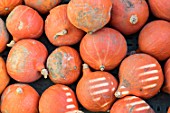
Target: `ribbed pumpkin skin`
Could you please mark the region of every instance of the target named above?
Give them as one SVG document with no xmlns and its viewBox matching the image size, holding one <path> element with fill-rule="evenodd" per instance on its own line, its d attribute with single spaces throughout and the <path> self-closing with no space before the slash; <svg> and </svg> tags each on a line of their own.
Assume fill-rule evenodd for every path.
<svg viewBox="0 0 170 113">
<path fill-rule="evenodd" d="M 5 50 L 6 47 L 6 43 L 7 44 L 9 40 L 9 36 L 4 22 L 0 17 L 0 53 Z"/>
<path fill-rule="evenodd" d="M 15 7 L 22 4 L 23 0 L 0 0 L 0 15 L 5 16 L 9 14 Z"/>
<path fill-rule="evenodd" d="M 7 65 L 7 70 L 10 76 L 17 81 L 22 82 L 31 82 L 35 81 L 41 77 L 40 71 L 45 68 L 44 64 L 46 60 L 48 54 L 47 50 L 44 45 L 40 42 L 36 40 L 30 39 L 24 39 L 19 41 L 13 46 L 8 55 L 7 60 L 6 67 Z"/>
<path fill-rule="evenodd" d="M 69 19 L 72 24 L 78 28 L 84 30 L 86 32 L 92 33 L 100 29 L 106 25 L 110 20 L 112 4 L 111 0 L 72 0 L 68 3 L 67 14 Z"/>
<path fill-rule="evenodd" d="M 148 99 L 152 97 L 158 93 L 163 83 L 164 79 L 163 73 L 160 65 L 157 60 L 153 57 L 149 55 L 145 54 L 141 53 L 143 54 L 135 54 L 128 57 L 123 60 L 120 66 L 119 71 L 119 80 L 120 82 L 117 90 L 115 94 L 116 97 L 121 98 L 128 95 L 132 95 L 130 94 L 146 99 Z"/>
<path fill-rule="evenodd" d="M 26 84 L 22 84 L 16 83 L 17 84 L 13 84 L 7 87 L 3 93 L 1 99 L 1 112 L 4 113 L 38 113 L 38 109 L 39 95 L 36 91 L 35 89 L 30 86 Z"/>
<path fill-rule="evenodd" d="M 81 40 L 84 35 L 84 32 L 81 30 L 72 25 L 68 19 L 67 14 L 67 4 L 63 4 L 65 5 L 60 5 L 56 7 L 51 10 L 50 9 L 50 13 L 47 17 L 45 21 L 45 32 L 47 36 L 47 37 L 52 44 L 56 46 L 72 45 L 75 44 Z M 61 31 L 66 30 L 67 32 L 67 33 L 62 35 L 58 35 L 58 33 L 63 32 Z"/>
<path fill-rule="evenodd" d="M 44 14 L 48 13 L 51 9 L 58 5 L 61 1 L 62 0 L 24 0 L 24 1 L 26 5 L 35 9 L 41 13 Z"/>
<path fill-rule="evenodd" d="M 121 61 L 125 56 L 127 51 L 127 45 L 124 37 L 117 31 L 113 29 L 109 28 L 104 28 L 100 30 L 93 34 L 86 34 L 83 38 L 80 44 L 80 54 L 84 62 L 88 64 L 91 67 L 97 70 L 101 70 L 101 67 L 104 66 L 104 70 L 110 70 L 116 67 Z"/>
<path fill-rule="evenodd" d="M 10 80 L 10 79 L 7 72 L 5 62 L 1 56 L 0 59 L 0 94 L 1 94 L 8 84 Z"/>
<path fill-rule="evenodd" d="M 30 38 L 39 38 L 41 35 L 43 31 L 43 27 L 44 23 L 42 18 L 38 13 L 38 12 L 31 8 L 27 6 L 23 5 L 18 5 L 20 6 L 15 7 L 8 16 L 6 20 L 6 25 L 8 30 L 11 34 L 13 36 L 13 40 L 16 41 L 21 40 L 19 39 Z"/>
<path fill-rule="evenodd" d="M 49 76 L 51 80 L 55 83 L 67 84 L 71 84 L 77 80 L 80 74 L 81 66 L 81 60 L 79 55 L 77 51 L 74 49 L 68 46 L 61 46 L 53 51 L 49 56 L 47 60 L 47 67 L 49 71 Z"/>
<path fill-rule="evenodd" d="M 43 92 L 43 93 L 40 99 L 39 104 L 39 113 L 78 113 L 76 112 L 70 112 L 73 111 L 78 110 L 78 105 L 74 92 L 67 86 L 59 84 L 58 84 L 51 86 Z"/>
<path fill-rule="evenodd" d="M 170 2 L 167 0 L 160 0 L 162 1 L 158 0 L 148 0 L 149 5 L 152 13 L 157 17 L 161 19 L 164 19 L 170 21 Z"/>
<path fill-rule="evenodd" d="M 110 113 L 155 113 L 154 111 L 145 101 L 138 97 L 134 96 L 127 96 L 123 98 L 116 101 L 113 105 L 110 111 Z"/>
<path fill-rule="evenodd" d="M 138 39 L 139 48 L 142 52 L 147 53 L 153 56 L 157 59 L 160 60 L 164 60 L 170 57 L 170 51 L 169 47 L 170 43 L 170 23 L 166 21 L 162 20 L 155 20 L 157 21 L 153 21 L 147 24 L 141 31 L 139 35 L 139 41 Z"/>
<path fill-rule="evenodd" d="M 140 30 L 140 29 L 146 22 L 149 16 L 149 9 L 147 4 L 145 0 L 112 0 L 113 4 L 111 12 L 111 16 L 110 25 L 121 32 L 122 33 L 126 35 L 129 35 L 135 33 Z"/>
</svg>

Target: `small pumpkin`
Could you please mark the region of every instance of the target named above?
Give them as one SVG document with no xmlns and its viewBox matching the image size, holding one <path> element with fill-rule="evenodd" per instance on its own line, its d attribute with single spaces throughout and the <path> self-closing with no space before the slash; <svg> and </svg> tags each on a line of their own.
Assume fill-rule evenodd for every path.
<svg viewBox="0 0 170 113">
<path fill-rule="evenodd" d="M 98 31 L 93 34 L 86 34 L 83 38 L 80 44 L 80 54 L 84 62 L 88 64 L 91 67 L 97 70 L 111 70 L 117 66 L 125 56 L 127 51 L 127 46 L 126 41 L 122 34 L 115 30 L 111 28 L 102 28 L 102 29 Z"/>
<path fill-rule="evenodd" d="M 146 99 L 148 99 L 156 95 L 159 91 L 162 86 L 164 79 L 163 73 L 160 65 L 157 60 L 153 57 L 147 54 L 142 53 L 140 54 L 135 54 L 131 55 L 124 59 L 120 65 L 119 72 L 119 80 L 120 82 L 117 91 L 116 90 L 115 95 L 117 98 L 120 98 L 124 97 L 128 95 L 133 95 Z"/>
<path fill-rule="evenodd" d="M 114 76 L 111 74 L 107 72 L 98 71 L 92 72 L 91 71 L 87 64 L 83 64 L 83 76 L 78 83 L 76 89 L 76 94 L 79 101 L 82 105 L 84 107 L 88 110 L 94 112 L 100 112 L 98 111 L 106 112 L 111 106 L 116 99 L 114 95 L 115 92 L 117 88 L 118 84 L 118 83 Z"/>
<path fill-rule="evenodd" d="M 35 9 L 41 13 L 44 14 L 48 13 L 51 9 L 58 5 L 61 1 L 62 0 L 24 0 L 25 4 L 26 5 Z"/>
<path fill-rule="evenodd" d="M 39 95 L 34 88 L 33 88 L 27 84 L 24 84 L 16 83 L 11 85 L 10 85 L 6 88 L 1 97 L 1 112 L 4 113 L 38 113 L 38 109 Z"/>
<path fill-rule="evenodd" d="M 43 28 L 44 24 L 42 17 L 38 14 L 38 12 L 31 8 L 27 6 L 23 5 L 19 5 L 14 8 L 8 16 L 6 20 L 6 25 L 8 30 L 11 34 L 13 36 L 13 40 L 6 46 L 11 47 L 16 43 L 14 42 L 16 42 L 22 39 L 29 38 L 39 38 L 43 32 Z"/>
<path fill-rule="evenodd" d="M 67 84 L 71 84 L 77 80 L 80 74 L 81 66 L 81 60 L 79 55 L 78 52 L 74 49 L 68 46 L 62 46 L 60 47 L 55 49 L 49 56 L 47 60 L 47 68 L 49 72 L 49 78 L 55 83 Z"/>
<path fill-rule="evenodd" d="M 9 40 L 9 36 L 4 22 L 0 17 L 0 53 L 5 50 L 6 47 L 6 43 L 7 44 Z"/>
<path fill-rule="evenodd" d="M 65 5 L 60 5 L 56 7 L 51 10 L 50 9 L 50 13 L 47 17 L 45 21 L 45 32 L 47 36 L 47 37 L 52 44 L 56 46 L 72 45 L 77 43 L 81 40 L 84 35 L 84 32 L 81 30 L 72 25 L 68 19 L 67 14 L 67 4 L 63 4 Z"/>
<path fill-rule="evenodd" d="M 70 88 L 67 86 L 59 84 L 54 84 L 56 85 L 53 85 L 46 89 L 43 93 L 40 99 L 39 104 L 39 113 L 84 113 L 80 111 L 78 109 L 78 104 L 74 93 L 71 88 Z"/>
<path fill-rule="evenodd" d="M 145 0 L 112 0 L 113 4 L 111 12 L 111 16 L 110 25 L 121 32 L 122 33 L 126 35 L 129 35 L 135 33 L 140 30 L 140 29 L 146 22 L 149 16 L 149 9 L 147 4 Z"/>
<path fill-rule="evenodd" d="M 111 0 L 71 0 L 68 4 L 67 12 L 68 18 L 73 25 L 80 29 L 84 30 L 86 32 L 91 34 L 92 33 L 100 29 L 106 25 L 110 20 L 111 14 L 112 3 Z"/>
<path fill-rule="evenodd" d="M 1 94 L 8 84 L 10 80 L 10 76 L 9 78 L 6 68 L 5 62 L 1 56 L 0 58 L 0 94 Z"/>
<path fill-rule="evenodd" d="M 32 39 L 24 39 L 19 41 L 18 41 L 13 47 L 10 51 L 8 55 L 7 60 L 6 67 L 7 65 L 7 71 L 12 78 L 19 82 L 32 82 L 38 80 L 41 76 L 41 74 L 44 75 L 45 78 L 47 78 L 48 73 L 46 69 L 45 68 L 44 64 L 46 60 L 48 53 L 48 52 L 45 46 L 40 42 L 36 40 Z"/>
<path fill-rule="evenodd" d="M 2 16 L 6 16 L 17 6 L 22 4 L 23 0 L 0 0 L 0 15 Z"/>
<path fill-rule="evenodd" d="M 123 98 L 116 101 L 113 105 L 110 111 L 110 113 L 155 113 L 153 109 L 142 99 L 138 97 L 134 96 L 127 96 Z"/>
<path fill-rule="evenodd" d="M 138 43 L 139 45 L 139 49 L 143 52 L 149 54 L 153 56 L 157 59 L 161 61 L 164 60 L 165 60 L 170 57 L 170 51 L 169 47 L 170 43 L 170 37 L 169 39 L 170 35 L 170 23 L 166 21 L 162 20 L 156 20 L 154 21 L 153 21 L 147 24 L 141 31 L 139 35 Z"/>
</svg>

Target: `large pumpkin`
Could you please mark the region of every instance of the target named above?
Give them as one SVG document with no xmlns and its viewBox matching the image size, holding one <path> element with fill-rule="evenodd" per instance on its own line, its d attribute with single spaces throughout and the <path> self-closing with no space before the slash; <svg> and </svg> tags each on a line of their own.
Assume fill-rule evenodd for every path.
<svg viewBox="0 0 170 113">
<path fill-rule="evenodd" d="M 52 44 L 56 46 L 71 45 L 72 45 L 80 41 L 84 35 L 84 32 L 81 30 L 72 25 L 68 19 L 67 14 L 67 4 L 63 4 L 65 5 L 60 5 L 56 7 L 51 10 L 50 9 L 50 13 L 47 17 L 45 21 L 45 32 L 47 36 L 47 37 Z"/>
<path fill-rule="evenodd" d="M 111 70 L 117 66 L 125 56 L 127 51 L 127 45 L 124 37 L 117 31 L 113 29 L 109 28 L 104 28 L 98 31 L 93 34 L 86 34 L 83 38 L 80 44 L 80 53 L 83 60 L 86 63 L 91 67 L 97 70 Z"/>
<path fill-rule="evenodd" d="M 164 60 L 170 57 L 170 47 L 169 49 L 170 41 L 170 23 L 166 21 L 162 20 L 157 20 L 153 21 L 147 24 L 141 31 L 139 35 L 139 41 L 138 39 L 139 48 L 141 51 L 149 54 L 153 56 L 159 60 Z"/>
<path fill-rule="evenodd" d="M 7 70 L 10 76 L 17 81 L 22 82 L 32 82 L 38 80 L 41 76 L 42 73 L 46 79 L 48 74 L 46 69 L 45 68 L 44 64 L 46 60 L 48 54 L 47 51 L 46 47 L 40 42 L 36 40 L 32 39 L 24 39 L 19 41 L 13 46 L 13 47 L 10 51 L 8 55 L 7 60 L 6 67 L 7 65 Z"/>
<path fill-rule="evenodd" d="M 112 4 L 111 0 L 71 0 L 68 4 L 67 12 L 68 18 L 72 24 L 78 28 L 83 30 L 88 33 L 92 33 L 100 29 L 106 25 L 109 21 L 111 16 L 111 12 Z"/>
</svg>

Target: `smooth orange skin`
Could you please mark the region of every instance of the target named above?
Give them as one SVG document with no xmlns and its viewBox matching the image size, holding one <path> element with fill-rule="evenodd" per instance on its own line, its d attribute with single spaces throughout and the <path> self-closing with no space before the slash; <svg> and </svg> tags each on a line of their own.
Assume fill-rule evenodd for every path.
<svg viewBox="0 0 170 113">
<path fill-rule="evenodd" d="M 169 0 L 160 0 L 162 1 L 158 0 L 148 0 L 148 1 L 151 11 L 154 15 L 155 16 L 161 19 L 164 19 L 170 21 L 170 4 Z"/>
<path fill-rule="evenodd" d="M 9 78 L 6 68 L 5 62 L 1 56 L 0 58 L 0 94 L 1 94 L 8 84 L 10 80 L 10 76 Z"/>
<path fill-rule="evenodd" d="M 116 101 L 113 105 L 110 111 L 110 113 L 155 113 L 153 109 L 151 107 L 148 109 L 137 111 L 136 111 L 139 107 L 139 109 L 143 107 L 150 106 L 145 102 L 141 103 L 143 104 L 130 105 L 128 104 L 132 104 L 136 102 L 140 102 L 145 101 L 140 98 L 135 96 L 127 96 L 123 98 Z M 131 99 L 129 98 L 135 98 L 131 100 L 129 100 L 127 99 Z"/>
<path fill-rule="evenodd" d="M 23 0 L 0 0 L 0 15 L 2 16 L 6 16 L 17 6 L 22 4 Z M 7 9 L 6 10 L 6 8 L 7 8 Z"/>
<path fill-rule="evenodd" d="M 111 12 L 111 16 L 110 25 L 121 32 L 122 33 L 126 35 L 129 35 L 135 33 L 141 29 L 142 27 L 146 22 L 149 16 L 149 9 L 147 4 L 145 0 L 112 0 L 113 4 Z M 130 21 L 130 19 L 132 15 L 136 15 L 138 18 L 138 22 L 136 24 L 132 24 Z"/>
<path fill-rule="evenodd" d="M 68 19 L 67 14 L 67 4 L 63 4 L 65 5 L 60 5 L 56 7 L 51 10 L 50 9 L 50 13 L 47 17 L 45 21 L 45 32 L 47 36 L 47 37 L 52 44 L 56 46 L 73 45 L 77 43 L 81 40 L 85 33 L 81 30 L 72 25 Z M 60 32 L 65 29 L 66 31 L 67 29 L 67 34 L 60 36 L 59 36 L 56 38 L 55 39 L 56 33 Z"/>
<path fill-rule="evenodd" d="M 105 69 L 103 70 L 111 70 L 115 68 L 121 61 L 125 56 L 127 52 L 127 45 L 125 39 L 122 34 L 115 30 L 110 28 L 104 28 L 98 31 L 93 34 L 86 34 L 81 41 L 80 46 L 80 54 L 84 62 L 88 64 L 88 65 L 96 70 L 100 70 L 100 66 L 103 65 L 104 65 Z"/>
<path fill-rule="evenodd" d="M 68 18 L 73 25 L 80 29 L 84 30 L 86 32 L 94 32 L 100 29 L 106 25 L 110 20 L 111 14 L 112 3 L 111 0 L 71 0 L 68 4 L 67 12 Z"/>
<path fill-rule="evenodd" d="M 170 113 L 170 108 L 169 106 L 167 113 Z"/>
<path fill-rule="evenodd" d="M 41 13 L 44 14 L 48 13 L 51 9 L 58 5 L 61 1 L 62 0 L 24 0 L 24 1 L 26 5 L 35 9 Z"/>
<path fill-rule="evenodd" d="M 57 85 L 53 85 L 49 87 L 49 88 L 44 91 L 40 99 L 39 104 L 39 113 L 65 113 L 69 112 L 71 113 L 71 111 L 78 110 L 78 105 L 75 94 L 74 93 L 71 88 L 70 88 L 67 86 L 59 84 L 55 84 Z M 67 105 L 74 105 L 75 107 L 68 109 L 67 110 Z M 67 99 L 72 99 L 72 102 L 67 102 Z M 67 97 L 68 92 L 69 94 Z M 72 113 L 74 113 L 73 111 Z"/>
<path fill-rule="evenodd" d="M 153 21 L 149 23 L 145 26 L 144 27 L 141 31 L 139 35 L 138 43 L 139 45 L 139 49 L 143 52 L 149 54 L 153 56 L 158 60 L 163 61 L 161 60 L 165 60 L 170 57 L 170 51 L 169 47 L 170 43 L 170 23 L 166 21 L 162 20 L 155 20 L 157 21 Z"/>
<path fill-rule="evenodd" d="M 13 36 L 13 40 L 16 41 L 21 40 L 19 39 L 32 38 L 39 38 L 43 32 L 43 30 L 44 22 L 42 18 L 38 13 L 38 12 L 31 8 L 27 6 L 23 5 L 18 5 L 18 6 L 14 8 L 8 16 L 6 20 L 6 25 L 8 30 L 11 34 Z"/>
<path fill-rule="evenodd" d="M 49 56 L 47 60 L 47 68 L 49 72 L 49 76 L 51 80 L 55 83 L 67 84 L 71 84 L 77 80 L 80 74 L 81 67 L 81 63 L 82 63 L 79 55 L 77 51 L 74 49 L 68 46 L 61 46 L 53 51 Z"/>
<path fill-rule="evenodd" d="M 6 88 L 1 97 L 1 112 L 4 113 L 38 113 L 38 107 L 39 97 L 40 99 L 39 95 L 35 89 L 28 85 L 26 84 L 17 83 L 10 85 Z M 16 88 L 20 88 L 22 89 L 22 93 L 18 93 L 16 90 L 18 89 Z"/>
<path fill-rule="evenodd" d="M 11 77 L 17 81 L 22 82 L 32 82 L 38 80 L 41 76 L 40 71 L 46 67 L 44 66 L 48 53 L 46 47 L 40 42 L 36 40 L 30 39 L 24 39 L 19 41 L 13 46 L 8 55 L 7 60 L 6 67 L 7 65 L 7 71 Z"/>
<path fill-rule="evenodd" d="M 148 99 L 156 95 L 159 91 L 163 84 L 164 78 L 164 76 L 160 65 L 157 60 L 153 57 L 147 54 L 142 53 L 140 54 L 134 54 L 124 59 L 120 65 L 119 72 L 119 80 L 120 82 L 118 88 L 116 92 L 120 92 L 121 94 L 119 98 L 125 97 L 125 96 L 129 95 L 133 95 L 146 99 Z M 139 75 L 141 74 L 148 73 L 153 71 L 156 70 L 157 70 L 157 72 L 149 74 L 143 75 Z M 152 85 L 155 84 L 156 84 L 156 86 L 152 86 L 152 88 L 146 88 L 146 89 L 143 87 Z M 153 80 L 145 81 L 146 80 L 150 79 L 156 76 L 159 78 Z M 141 67 L 151 65 L 154 64 L 154 66 L 152 67 L 147 67 L 140 69 Z M 123 94 L 124 91 L 129 91 L 129 93 L 127 94 Z M 125 88 L 122 88 L 123 87 Z"/>
<path fill-rule="evenodd" d="M 6 43 L 7 44 L 9 40 L 9 36 L 4 22 L 0 17 L 0 53 L 5 50 L 6 47 Z"/>
</svg>

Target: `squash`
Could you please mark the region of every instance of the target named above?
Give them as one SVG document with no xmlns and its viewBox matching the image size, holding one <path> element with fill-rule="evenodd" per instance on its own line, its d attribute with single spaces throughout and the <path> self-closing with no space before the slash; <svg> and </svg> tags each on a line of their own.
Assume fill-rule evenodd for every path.
<svg viewBox="0 0 170 113">
<path fill-rule="evenodd" d="M 121 61 L 126 55 L 127 51 L 127 46 L 126 41 L 122 34 L 115 30 L 111 28 L 107 28 L 105 27 L 98 31 L 93 34 L 86 34 L 83 38 L 80 44 L 80 54 L 84 62 L 88 64 L 88 65 L 96 70 L 102 70 L 100 71 L 107 70 L 111 70 L 115 68 Z"/>
<path fill-rule="evenodd" d="M 45 46 L 40 42 L 36 40 L 32 39 L 25 39 L 18 41 L 9 52 L 7 59 L 7 64 L 6 62 L 7 70 L 8 74 L 9 72 L 10 77 L 11 77 L 15 80 L 19 82 L 25 82 L 27 83 L 32 82 L 38 80 L 41 76 L 41 74 L 44 75 L 45 78 L 47 78 L 48 72 L 45 68 L 44 64 L 46 60 L 48 53 L 48 52 Z"/>
<path fill-rule="evenodd" d="M 140 54 L 135 54 L 131 55 L 124 59 L 120 65 L 119 72 L 119 80 L 120 82 L 117 91 L 116 90 L 115 95 L 117 98 L 121 98 L 124 97 L 128 95 L 133 95 L 146 99 L 148 99 L 156 95 L 159 91 L 162 86 L 164 79 L 164 78 L 161 66 L 155 58 L 147 54 L 142 53 Z"/>
<path fill-rule="evenodd" d="M 71 0 L 68 4 L 67 12 L 68 18 L 73 25 L 80 29 L 81 29 L 86 32 L 91 34 L 92 33 L 100 29 L 106 25 L 110 20 L 111 14 L 112 3 L 111 0 Z"/>
<path fill-rule="evenodd" d="M 56 7 L 51 10 L 50 9 L 50 13 L 47 17 L 45 21 L 45 32 L 47 36 L 47 37 L 52 44 L 56 46 L 58 46 L 73 45 L 79 42 L 82 38 L 84 36 L 84 32 L 81 30 L 72 25 L 68 19 L 67 14 L 67 4 L 63 4 L 65 5 L 60 5 Z"/>
<path fill-rule="evenodd" d="M 23 5 L 18 5 L 20 6 L 15 7 L 8 16 L 6 20 L 6 25 L 8 30 L 11 34 L 13 36 L 13 40 L 6 46 L 11 47 L 16 43 L 14 42 L 16 42 L 22 39 L 29 38 L 39 38 L 43 32 L 43 28 L 44 24 L 42 17 L 38 14 L 38 12 L 31 8 L 27 6 Z"/>
<path fill-rule="evenodd" d="M 83 76 L 78 83 L 76 89 L 76 94 L 79 101 L 83 107 L 90 111 L 95 112 L 100 112 L 98 111 L 106 112 L 111 106 L 116 99 L 114 95 L 115 92 L 117 88 L 118 84 L 118 83 L 115 77 L 111 74 L 107 72 L 98 71 L 92 72 L 91 71 L 87 64 L 83 64 Z"/>
</svg>

